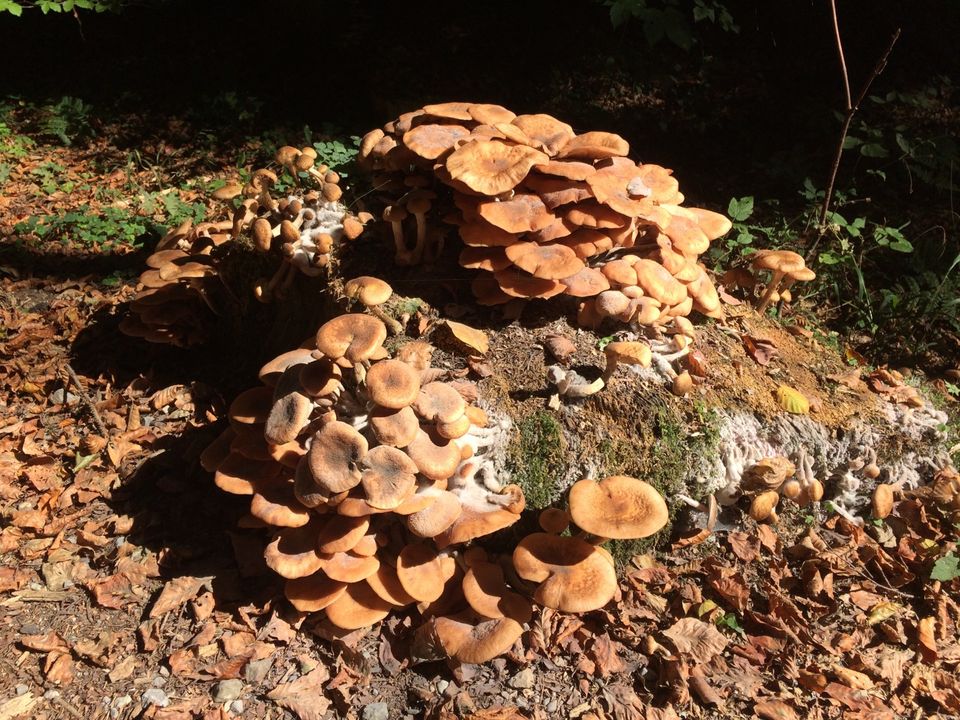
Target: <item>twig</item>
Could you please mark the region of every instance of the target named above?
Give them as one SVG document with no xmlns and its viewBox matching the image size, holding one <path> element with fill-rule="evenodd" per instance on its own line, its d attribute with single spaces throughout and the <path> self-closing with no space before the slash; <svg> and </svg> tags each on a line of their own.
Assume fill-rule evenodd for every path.
<svg viewBox="0 0 960 720">
<path fill-rule="evenodd" d="M 854 116 L 875 80 L 884 69 L 895 44 L 901 33 L 901 29 L 897 28 L 883 53 L 873 68 L 855 101 L 852 99 L 849 80 L 839 27 L 835 0 L 830 0 L 835 39 L 840 62 L 846 102 L 845 114 L 831 168 L 828 182 L 818 221 L 819 228 L 817 237 L 807 254 L 806 259 L 809 263 L 826 232 L 826 219 L 829 212 L 845 141 Z"/>
<path fill-rule="evenodd" d="M 105 440 L 109 440 L 109 435 L 101 418 L 96 408 L 80 381 L 79 378 L 68 362 L 65 367 L 71 380 L 77 389 L 80 396 L 85 405 L 91 414 L 99 432 Z"/>
<path fill-rule="evenodd" d="M 53 697 L 52 700 L 69 714 L 79 720 L 85 720 L 85 716 L 77 708 L 62 697 L 58 695 Z"/>
</svg>

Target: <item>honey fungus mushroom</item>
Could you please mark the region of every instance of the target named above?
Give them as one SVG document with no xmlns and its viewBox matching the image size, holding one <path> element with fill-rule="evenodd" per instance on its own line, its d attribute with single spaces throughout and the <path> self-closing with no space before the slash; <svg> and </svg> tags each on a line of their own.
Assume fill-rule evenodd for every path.
<svg viewBox="0 0 960 720">
<path fill-rule="evenodd" d="M 705 209 L 684 207 L 679 184 L 667 167 L 629 160 L 629 144 L 616 134 L 598 131 L 577 132 L 569 125 L 546 114 L 516 115 L 504 107 L 464 102 L 426 106 L 405 114 L 364 136 L 358 161 L 374 175 L 373 201 L 381 203 L 394 240 L 398 265 L 434 261 L 437 250 L 421 254 L 425 227 L 439 236 L 459 239 L 458 257 L 462 266 L 478 272 L 472 287 L 480 303 L 488 305 L 566 295 L 583 299 L 580 320 L 591 328 L 608 319 L 651 326 L 697 311 L 712 318 L 724 316 L 717 291 L 699 259 L 713 241 L 729 231 L 732 223 L 722 215 Z M 416 247 L 408 240 L 415 219 L 418 236 Z M 597 301 L 599 295 L 608 291 L 619 293 Z"/>
<path fill-rule="evenodd" d="M 771 281 L 767 284 L 757 309 L 762 314 L 773 301 L 773 297 L 781 288 L 788 289 L 797 281 L 806 281 L 814 279 L 816 275 L 813 271 L 806 267 L 803 257 L 791 251 L 784 250 L 755 252 L 750 266 L 755 270 L 769 270 L 771 274 Z"/>
<path fill-rule="evenodd" d="M 330 319 L 301 347 L 270 360 L 259 370 L 262 386 L 242 392 L 229 407 L 230 426 L 202 455 L 202 464 L 215 472 L 215 483 L 225 491 L 250 498 L 249 526 L 265 526 L 272 531 L 263 553 L 267 566 L 285 580 L 284 595 L 300 613 L 322 613 L 330 624 L 348 631 L 372 625 L 403 607 L 434 625 L 465 631 L 462 639 L 445 643 L 449 655 L 463 662 L 479 662 L 509 650 L 530 615 L 529 601 L 497 579 L 489 568 L 466 574 L 461 557 L 463 545 L 517 522 L 525 504 L 520 488 L 497 485 L 488 448 L 508 439 L 503 426 L 475 405 L 476 396 L 442 380 L 444 374 L 431 366 L 432 347 L 416 340 L 401 347 L 395 358 L 382 346 L 387 334 L 381 321 L 364 314 L 347 314 Z"/>
<path fill-rule="evenodd" d="M 592 535 L 600 543 L 607 539 L 637 539 L 650 536 L 662 529 L 668 523 L 669 513 L 665 500 L 653 486 L 639 479 L 619 475 L 605 478 L 599 482 L 588 479 L 581 480 L 571 487 L 569 495 L 570 514 L 573 521 L 580 529 Z"/>
</svg>

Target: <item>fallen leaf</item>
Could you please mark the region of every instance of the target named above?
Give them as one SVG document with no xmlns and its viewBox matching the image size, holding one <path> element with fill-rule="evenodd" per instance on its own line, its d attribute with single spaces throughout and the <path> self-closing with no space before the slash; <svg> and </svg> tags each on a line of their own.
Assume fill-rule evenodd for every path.
<svg viewBox="0 0 960 720">
<path fill-rule="evenodd" d="M 752 563 L 759 556 L 760 548 L 760 542 L 759 538 L 743 532 L 735 531 L 727 534 L 727 540 L 732 550 L 737 557 L 747 563 Z"/>
<path fill-rule="evenodd" d="M 673 643 L 679 653 L 691 656 L 701 663 L 705 664 L 726 648 L 728 641 L 715 627 L 697 619 L 687 617 L 678 621 L 668 629 L 664 633 Z"/>
<path fill-rule="evenodd" d="M 596 637 L 590 648 L 589 653 L 596 665 L 596 670 L 601 677 L 607 677 L 613 674 L 623 672 L 627 667 L 619 655 L 619 651 L 622 647 L 620 643 L 611 640 L 608 634 L 605 633 Z"/>
<path fill-rule="evenodd" d="M 936 619 L 932 616 L 921 619 L 917 625 L 917 636 L 920 647 L 920 651 L 924 661 L 930 664 L 934 663 L 938 657 L 938 652 L 937 643 L 935 635 Z"/>
<path fill-rule="evenodd" d="M 74 678 L 73 661 L 69 653 L 50 653 L 47 657 L 45 664 L 45 676 L 47 681 L 55 685 L 64 686 L 70 683 Z"/>
<path fill-rule="evenodd" d="M 759 365 L 766 366 L 780 354 L 777 348 L 771 341 L 744 334 L 741 338 L 746 351 Z"/>
<path fill-rule="evenodd" d="M 56 632 L 52 631 L 44 634 L 24 635 L 18 642 L 26 648 L 38 652 L 55 652 L 66 653 L 70 652 L 69 646 L 64 639 L 59 636 Z"/>
<path fill-rule="evenodd" d="M 461 323 L 446 319 L 445 323 L 455 337 L 461 342 L 482 354 L 486 354 L 489 349 L 489 342 L 486 334 L 482 331 Z"/>
<path fill-rule="evenodd" d="M 267 697 L 295 714 L 301 720 L 323 720 L 330 703 L 322 694 L 322 684 L 329 679 L 329 673 L 326 667 L 319 664 L 316 668 L 292 682 L 281 684 L 268 693 Z"/>
<path fill-rule="evenodd" d="M 786 385 L 780 385 L 776 392 L 777 401 L 783 409 L 792 414 L 808 414 L 810 410 L 810 404 L 806 397 L 797 390 Z"/>
<path fill-rule="evenodd" d="M 788 704 L 780 700 L 767 700 L 769 701 L 758 702 L 754 707 L 754 711 L 756 715 L 767 720 L 799 720 L 796 711 Z"/>
<path fill-rule="evenodd" d="M 149 613 L 149 618 L 156 618 L 166 613 L 179 608 L 188 601 L 196 597 L 201 588 L 213 579 L 209 577 L 198 578 L 190 576 L 182 576 L 169 581 L 164 587 L 160 595 Z"/>
</svg>

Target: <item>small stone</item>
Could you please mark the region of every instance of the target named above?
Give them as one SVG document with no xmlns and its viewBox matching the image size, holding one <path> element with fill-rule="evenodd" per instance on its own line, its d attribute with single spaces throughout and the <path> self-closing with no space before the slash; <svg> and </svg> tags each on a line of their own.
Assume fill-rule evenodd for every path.
<svg viewBox="0 0 960 720">
<path fill-rule="evenodd" d="M 41 634 L 42 630 L 38 624 L 32 623 L 24 623 L 20 628 L 20 633 L 24 635 L 34 635 Z"/>
<path fill-rule="evenodd" d="M 20 696 L 26 694 L 29 690 L 28 686 L 24 684 L 18 684 L 15 689 L 16 696 Z"/>
<path fill-rule="evenodd" d="M 118 696 L 113 702 L 112 705 L 117 708 L 121 709 L 129 705 L 133 702 L 132 697 L 129 695 Z"/>
<path fill-rule="evenodd" d="M 558 708 L 558 704 L 555 699 L 551 699 L 547 704 L 545 710 L 546 708 L 547 713 L 551 715 L 556 712 Z"/>
<path fill-rule="evenodd" d="M 436 682 L 436 688 L 439 693 L 443 693 L 446 689 L 450 682 L 442 679 Z"/>
<path fill-rule="evenodd" d="M 449 684 L 443 692 L 444 696 L 448 698 L 452 698 L 456 696 L 460 689 L 457 684 L 454 682 Z"/>
<path fill-rule="evenodd" d="M 234 714 L 238 715 L 243 713 L 244 709 L 244 704 L 242 700 L 238 699 L 233 701 L 230 705 L 230 711 Z"/>
<path fill-rule="evenodd" d="M 388 705 L 383 702 L 368 704 L 362 712 L 362 720 L 389 720 L 389 712 Z"/>
<path fill-rule="evenodd" d="M 156 688 L 161 688 L 167 683 L 167 678 L 160 675 L 156 675 L 152 680 L 151 685 Z"/>
<path fill-rule="evenodd" d="M 60 692 L 56 690 L 52 689 L 45 692 L 43 696 L 45 699 L 50 700 L 60 697 Z"/>
<path fill-rule="evenodd" d="M 161 666 L 158 671 L 161 676 L 165 677 L 169 677 L 170 673 L 169 669 L 165 666 Z"/>
<path fill-rule="evenodd" d="M 270 669 L 273 661 L 270 657 L 249 662 L 244 669 L 244 676 L 247 683 L 258 684 L 263 681 Z"/>
<path fill-rule="evenodd" d="M 53 404 L 72 404 L 77 402 L 79 398 L 75 395 L 62 388 L 52 392 L 48 397 L 49 402 Z"/>
<path fill-rule="evenodd" d="M 163 708 L 169 705 L 170 701 L 166 693 L 162 690 L 158 688 L 150 688 L 143 693 L 142 698 L 143 702 L 147 704 Z"/>
<path fill-rule="evenodd" d="M 535 679 L 533 670 L 530 668 L 526 668 L 509 680 L 508 683 L 511 687 L 518 689 L 528 689 L 533 687 Z"/>
<path fill-rule="evenodd" d="M 213 700 L 218 703 L 222 703 L 237 700 L 243 691 L 244 685 L 243 681 L 236 679 L 222 680 L 216 685 Z"/>
</svg>

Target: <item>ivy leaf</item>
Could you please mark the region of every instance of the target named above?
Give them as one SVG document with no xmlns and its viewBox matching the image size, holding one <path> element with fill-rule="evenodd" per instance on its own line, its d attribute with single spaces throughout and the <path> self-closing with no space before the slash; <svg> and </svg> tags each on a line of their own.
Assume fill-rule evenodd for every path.
<svg viewBox="0 0 960 720">
<path fill-rule="evenodd" d="M 960 577 L 960 559 L 951 552 L 936 560 L 930 575 L 931 579 L 948 582 Z"/>
<path fill-rule="evenodd" d="M 882 145 L 875 143 L 865 143 L 860 148 L 861 155 L 866 157 L 883 158 L 888 157 L 888 151 Z"/>
</svg>

